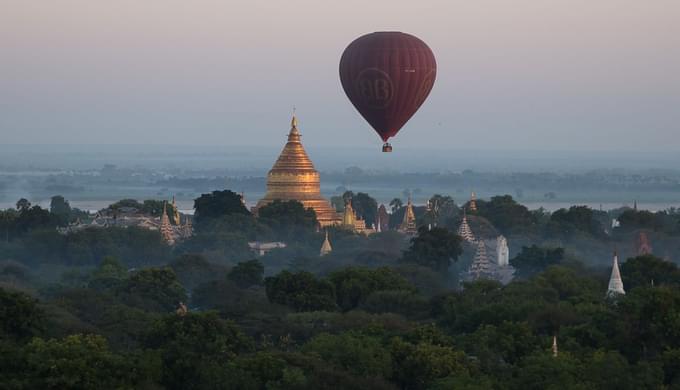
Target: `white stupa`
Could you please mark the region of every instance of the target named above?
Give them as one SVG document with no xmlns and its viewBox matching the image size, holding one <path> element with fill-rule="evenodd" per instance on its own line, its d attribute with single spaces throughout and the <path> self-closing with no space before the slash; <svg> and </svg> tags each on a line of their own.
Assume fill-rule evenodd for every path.
<svg viewBox="0 0 680 390">
<path fill-rule="evenodd" d="M 497 257 L 497 264 L 501 267 L 505 267 L 509 265 L 509 250 L 506 239 L 503 235 L 499 235 L 497 239 L 496 251 Z"/>
<path fill-rule="evenodd" d="M 616 252 L 614 252 L 612 270 L 610 278 L 608 287 L 607 296 L 625 295 L 625 292 L 619 269 L 618 260 L 618 256 Z"/>
</svg>

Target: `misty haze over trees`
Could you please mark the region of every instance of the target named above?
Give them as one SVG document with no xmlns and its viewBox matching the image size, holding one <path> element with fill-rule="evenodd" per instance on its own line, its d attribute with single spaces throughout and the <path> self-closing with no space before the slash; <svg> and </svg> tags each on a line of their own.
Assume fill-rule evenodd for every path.
<svg viewBox="0 0 680 390">
<path fill-rule="evenodd" d="M 53 196 L 47 209 L 23 199 L 0 213 L 0 360 L 0 379 L 6 388 L 98 388 L 353 389 L 433 389 L 658 388 L 680 384 L 677 364 L 680 354 L 675 318 L 680 314 L 680 271 L 675 263 L 680 249 L 680 212 L 674 209 L 656 212 L 630 208 L 602 211 L 578 205 L 551 212 L 527 209 L 508 194 L 476 200 L 476 211 L 467 210 L 468 223 L 477 237 L 491 239 L 501 234 L 508 238 L 515 279 L 505 286 L 491 279 L 462 283 L 458 276 L 470 266 L 475 248 L 456 235 L 468 199 L 435 194 L 430 200 L 440 206 L 436 214 L 424 206 L 413 207 L 420 231 L 410 239 L 394 229 L 366 236 L 338 227 L 327 228 L 333 252 L 319 257 L 325 231 L 318 229 L 314 211 L 294 201 L 271 203 L 253 216 L 236 192 L 220 190 L 199 195 L 194 201 L 193 235 L 169 247 L 158 231 L 139 227 L 93 227 L 64 233 L 63 228 L 93 215 L 73 207 L 65 196 Z M 370 193 L 344 192 L 333 202 L 338 207 L 347 200 L 368 225 L 375 224 L 378 204 Z M 117 213 L 131 207 L 156 218 L 169 205 L 158 199 L 118 201 L 99 213 Z M 627 295 L 605 298 L 613 250 L 617 248 L 623 260 L 621 272 Z M 399 225 L 407 202 L 401 193 L 390 203 L 390 227 Z M 638 255 L 634 244 L 641 231 L 647 236 L 655 254 Z M 260 256 L 248 244 L 253 241 L 287 243 Z M 555 336 L 560 352 L 550 349 Z"/>
</svg>

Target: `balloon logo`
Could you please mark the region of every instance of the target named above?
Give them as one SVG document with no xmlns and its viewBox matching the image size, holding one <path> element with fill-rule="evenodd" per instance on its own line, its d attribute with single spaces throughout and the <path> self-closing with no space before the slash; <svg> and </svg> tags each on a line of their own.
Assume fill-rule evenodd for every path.
<svg viewBox="0 0 680 390">
<path fill-rule="evenodd" d="M 389 105 L 393 96 L 393 84 L 388 74 L 378 69 L 370 68 L 362 71 L 357 78 L 355 85 L 355 93 L 361 97 L 365 106 L 370 108 L 383 109 Z"/>
<path fill-rule="evenodd" d="M 341 57 L 339 69 L 341 83 L 346 94 L 357 110 L 374 129 L 384 142 L 383 151 L 387 152 L 392 150 L 391 145 L 387 142 L 389 138 L 394 137 L 425 101 L 433 86 L 436 78 L 436 61 L 430 48 L 421 40 L 414 36 L 399 32 L 376 32 L 359 37 L 346 48 Z"/>
</svg>

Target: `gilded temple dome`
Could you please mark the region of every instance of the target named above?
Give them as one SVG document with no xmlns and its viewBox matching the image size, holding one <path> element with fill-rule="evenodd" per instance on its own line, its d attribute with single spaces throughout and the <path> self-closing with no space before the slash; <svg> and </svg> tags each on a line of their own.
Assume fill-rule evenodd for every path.
<svg viewBox="0 0 680 390">
<path fill-rule="evenodd" d="M 277 200 L 296 200 L 302 203 L 305 207 L 314 209 L 321 227 L 331 225 L 340 222 L 338 214 L 327 200 L 320 194 L 320 186 L 319 175 L 301 143 L 301 135 L 298 129 L 297 117 L 293 116 L 287 142 L 274 165 L 267 175 L 267 192 L 264 198 L 258 202 L 256 209 Z"/>
</svg>

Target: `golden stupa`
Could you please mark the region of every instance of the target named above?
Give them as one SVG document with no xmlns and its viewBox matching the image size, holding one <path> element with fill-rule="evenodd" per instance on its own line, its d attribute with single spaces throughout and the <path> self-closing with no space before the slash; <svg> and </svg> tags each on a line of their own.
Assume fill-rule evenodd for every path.
<svg viewBox="0 0 680 390">
<path fill-rule="evenodd" d="M 321 195 L 319 174 L 315 169 L 301 142 L 301 135 L 297 127 L 297 120 L 294 114 L 291 121 L 291 129 L 288 135 L 288 140 L 275 164 L 268 174 L 267 183 L 267 194 L 256 204 L 256 210 L 276 200 L 288 201 L 293 200 L 301 202 L 305 208 L 312 208 L 316 213 L 317 219 L 322 227 L 341 223 L 341 218 L 329 202 Z"/>
</svg>

